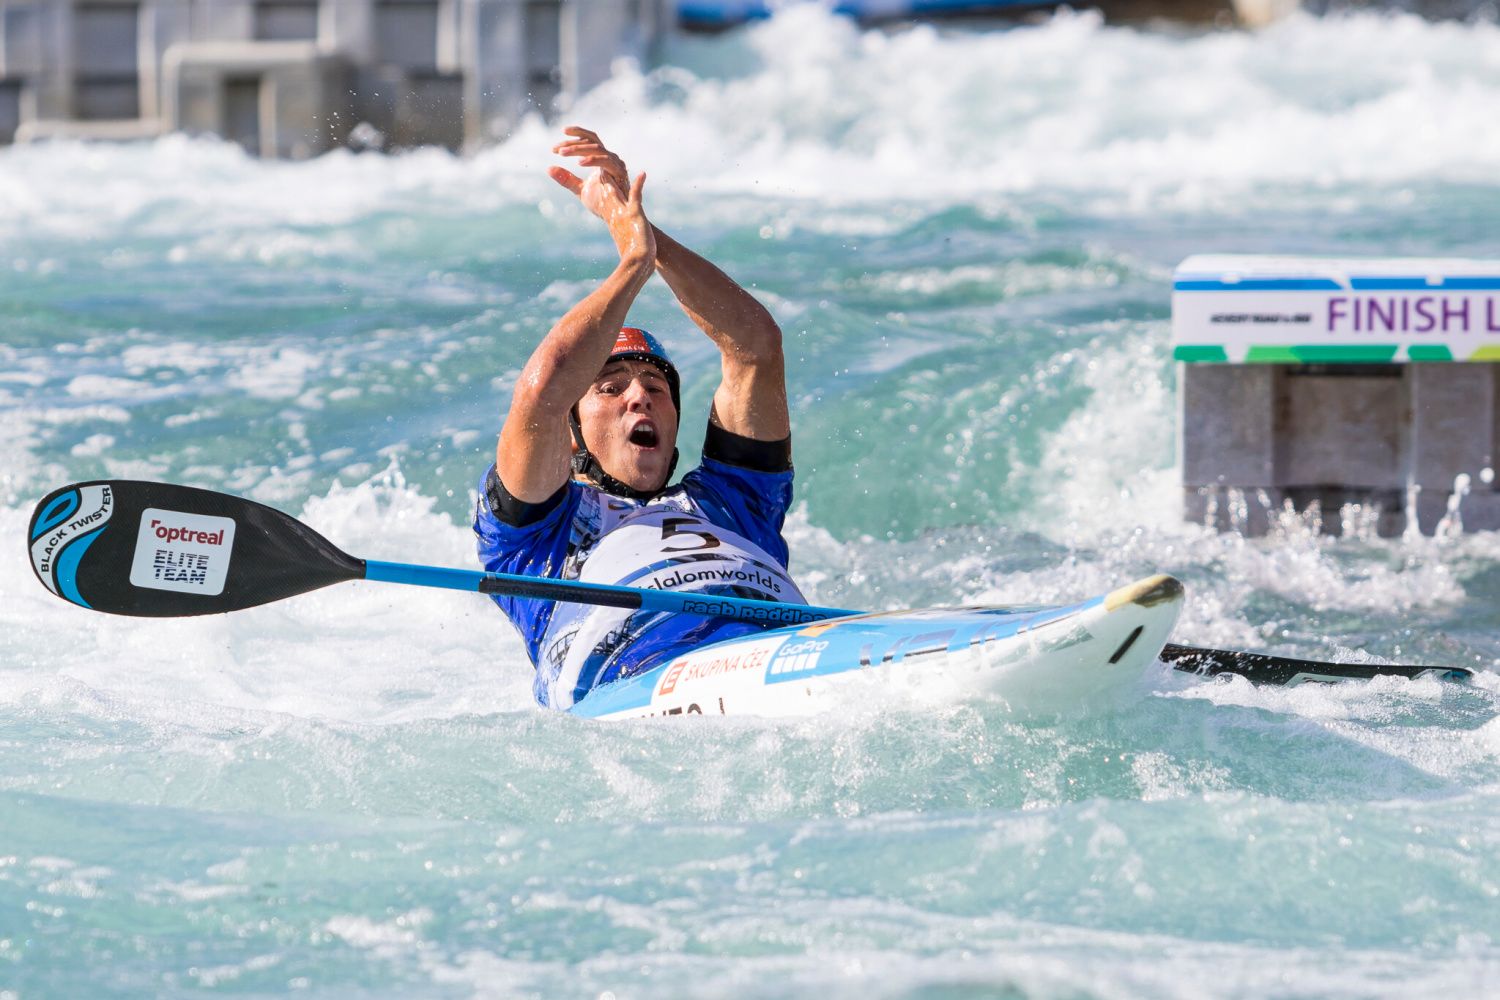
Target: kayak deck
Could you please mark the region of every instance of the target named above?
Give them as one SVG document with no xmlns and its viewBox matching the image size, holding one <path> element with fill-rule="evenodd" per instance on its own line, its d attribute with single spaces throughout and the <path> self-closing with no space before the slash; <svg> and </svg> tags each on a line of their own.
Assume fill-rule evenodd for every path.
<svg viewBox="0 0 1500 1000">
<path fill-rule="evenodd" d="M 1184 588 L 1175 578 L 1159 574 L 1074 605 L 1050 607 L 958 607 L 863 614 L 772 630 L 701 647 L 636 676 L 598 688 L 570 709 L 576 715 L 604 720 L 682 714 L 806 715 L 848 707 L 872 697 L 904 704 L 944 703 L 976 694 L 1001 697 L 1018 713 L 1050 713 L 1096 705 L 1113 698 L 1122 686 L 1134 684 L 1157 658 L 1180 611 Z"/>
</svg>

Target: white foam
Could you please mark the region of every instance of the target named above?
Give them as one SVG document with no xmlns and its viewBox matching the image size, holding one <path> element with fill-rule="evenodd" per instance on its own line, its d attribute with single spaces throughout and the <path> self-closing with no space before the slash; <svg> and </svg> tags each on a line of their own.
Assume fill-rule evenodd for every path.
<svg viewBox="0 0 1500 1000">
<path fill-rule="evenodd" d="M 20 408 L 12 414 L 22 418 L 31 417 L 45 424 L 62 425 L 100 421 L 122 424 L 127 423 L 131 420 L 131 412 L 123 406 L 108 404 L 87 404 L 73 407 Z"/>
<path fill-rule="evenodd" d="M 530 708 L 530 669 L 516 633 L 481 595 L 365 583 L 345 584 L 231 615 L 181 619 L 136 619 L 93 614 L 56 599 L 35 580 L 26 560 L 0 563 L 0 663 L 0 703 L 76 706 L 92 714 L 165 726 L 179 732 L 265 724 L 278 715 L 382 725 Z M 433 503 L 386 475 L 381 481 L 331 491 L 299 512 L 307 522 L 358 555 L 464 567 L 474 564 L 471 534 L 433 511 Z M 0 509 L 0 535 L 22 537 L 27 512 Z"/>
<path fill-rule="evenodd" d="M 227 379 L 228 384 L 254 397 L 271 400 L 292 398 L 302 393 L 309 374 L 323 366 L 324 362 L 308 351 L 295 347 L 274 347 L 257 347 L 250 351 L 249 363 L 242 366 Z"/>
<path fill-rule="evenodd" d="M 99 375 L 83 375 L 72 378 L 65 388 L 69 395 L 83 400 L 98 399 L 115 399 L 135 397 L 149 391 L 149 388 L 136 380 Z"/>
<path fill-rule="evenodd" d="M 120 362 L 126 372 L 132 376 L 139 377 L 161 369 L 173 369 L 188 376 L 211 371 L 225 364 L 221 347 L 194 341 L 153 341 L 153 342 L 127 345 L 119 353 Z"/>
<path fill-rule="evenodd" d="M 116 439 L 111 435 L 105 434 L 94 434 L 72 447 L 69 452 L 71 456 L 88 458 L 102 456 L 116 443 Z"/>
<path fill-rule="evenodd" d="M 648 198 L 668 218 L 689 202 L 697 218 L 711 222 L 745 213 L 733 198 L 704 199 L 704 192 L 754 195 L 757 225 L 784 226 L 797 217 L 766 221 L 766 197 L 881 202 L 854 230 L 878 232 L 892 225 L 891 201 L 939 201 L 1057 189 L 1101 212 L 1136 213 L 1216 205 L 1231 209 L 1264 185 L 1310 185 L 1325 210 L 1332 194 L 1346 196 L 1343 211 L 1358 210 L 1357 188 L 1439 180 L 1489 185 L 1500 168 L 1500 132 L 1490 126 L 1500 95 L 1500 28 L 1483 22 L 1459 28 L 1404 16 L 1292 17 L 1262 32 L 1167 36 L 1105 26 L 1096 13 L 1060 13 L 1038 25 L 960 35 L 921 26 L 896 33 L 865 31 L 811 4 L 717 40 L 674 41 L 668 56 L 688 64 L 645 72 L 621 62 L 610 80 L 578 101 L 568 116 L 597 128 L 637 168 L 649 171 Z M 121 146 L 56 142 L 0 150 L 0 236 L 88 238 L 129 229 L 134 236 L 172 238 L 166 260 L 209 256 L 271 264 L 362 251 L 348 224 L 392 209 L 450 218 L 521 205 L 582 217 L 580 208 L 544 175 L 557 129 L 528 118 L 501 144 L 466 160 L 432 148 L 390 156 L 337 151 L 307 163 L 256 162 L 229 142 L 180 136 Z M 825 215 L 806 224 L 849 226 L 850 217 Z"/>
<path fill-rule="evenodd" d="M 400 915 L 390 921 L 378 922 L 362 916 L 341 915 L 330 918 L 324 926 L 327 931 L 355 946 L 386 954 L 395 953 L 420 944 L 420 928 L 431 920 L 433 915 L 430 910 L 418 909 Z"/>
</svg>

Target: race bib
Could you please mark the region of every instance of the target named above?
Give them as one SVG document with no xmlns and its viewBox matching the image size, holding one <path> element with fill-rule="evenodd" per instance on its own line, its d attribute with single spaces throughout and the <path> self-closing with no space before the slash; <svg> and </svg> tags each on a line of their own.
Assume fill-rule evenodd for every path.
<svg viewBox="0 0 1500 1000">
<path fill-rule="evenodd" d="M 752 542 L 693 513 L 660 507 L 634 511 L 599 540 L 580 570 L 579 580 L 664 590 L 699 591 L 714 588 L 736 588 L 742 596 L 786 602 L 805 603 L 795 584 L 775 560 Z"/>
<path fill-rule="evenodd" d="M 577 570 L 579 581 L 691 592 L 711 591 L 719 594 L 794 603 L 807 603 L 783 568 L 759 546 L 733 531 L 717 526 L 693 511 L 664 505 L 640 509 L 605 508 L 600 525 L 602 532 Z M 540 667 L 548 674 L 548 705 L 567 707 L 578 691 L 589 689 L 612 669 L 615 658 L 648 632 L 655 641 L 701 629 L 703 620 L 693 616 L 563 603 L 557 606 L 542 646 Z"/>
</svg>

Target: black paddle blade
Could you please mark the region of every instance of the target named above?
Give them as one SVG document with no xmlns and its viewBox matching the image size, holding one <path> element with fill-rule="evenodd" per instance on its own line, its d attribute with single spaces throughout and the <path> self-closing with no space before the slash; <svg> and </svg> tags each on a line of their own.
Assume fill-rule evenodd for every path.
<svg viewBox="0 0 1500 1000">
<path fill-rule="evenodd" d="M 41 582 L 56 595 L 79 606 L 106 613 L 146 617 L 172 617 L 221 613 L 256 606 L 365 575 L 363 562 L 345 554 L 304 524 L 273 508 L 230 495 L 164 483 L 112 480 L 74 484 L 52 492 L 37 505 L 29 526 L 27 540 L 32 566 Z"/>
<path fill-rule="evenodd" d="M 1369 679 L 1376 676 L 1389 675 L 1413 678 L 1433 674 L 1444 680 L 1466 682 L 1472 679 L 1473 672 L 1467 668 L 1417 665 L 1371 664 L 1348 664 L 1300 659 L 1262 654 L 1168 644 L 1159 657 L 1179 670 L 1209 676 L 1225 673 L 1238 674 L 1255 683 L 1291 686 L 1306 682 L 1332 682 Z"/>
</svg>

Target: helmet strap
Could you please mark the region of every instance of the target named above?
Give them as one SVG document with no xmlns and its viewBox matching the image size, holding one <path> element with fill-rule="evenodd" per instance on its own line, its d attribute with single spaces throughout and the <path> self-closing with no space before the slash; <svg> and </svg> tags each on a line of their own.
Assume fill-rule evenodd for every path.
<svg viewBox="0 0 1500 1000">
<path fill-rule="evenodd" d="M 588 448 L 584 440 L 578 415 L 577 405 L 569 411 L 569 422 L 576 447 L 571 459 L 571 468 L 574 474 L 583 478 L 608 494 L 643 502 L 648 501 L 661 493 L 670 481 L 679 459 L 679 452 L 675 447 L 666 478 L 661 489 L 654 491 L 644 491 L 635 489 L 607 473 Z"/>
</svg>

